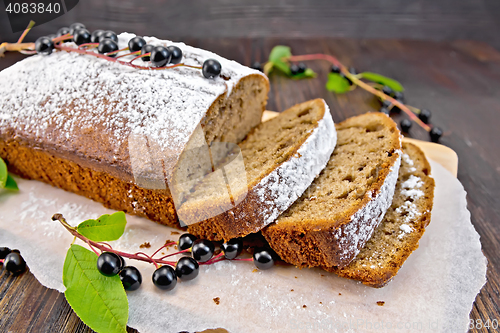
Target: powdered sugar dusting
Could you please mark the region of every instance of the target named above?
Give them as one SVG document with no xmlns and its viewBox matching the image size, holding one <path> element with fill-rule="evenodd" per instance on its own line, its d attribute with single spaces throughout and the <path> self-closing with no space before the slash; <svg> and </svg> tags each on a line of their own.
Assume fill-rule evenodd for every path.
<svg viewBox="0 0 500 333">
<path fill-rule="evenodd" d="M 51 148 L 61 152 L 80 153 L 88 159 L 129 167 L 127 138 L 132 134 L 144 135 L 157 142 L 163 148 L 173 152 L 178 158 L 196 127 L 204 117 L 207 110 L 218 96 L 229 93 L 242 77 L 259 72 L 218 56 L 210 52 L 152 37 L 145 37 L 147 42 L 154 45 L 177 45 L 183 52 L 183 62 L 189 65 L 201 66 L 203 61 L 210 58 L 216 59 L 223 65 L 221 74 L 229 80 L 218 77 L 210 80 L 203 77 L 201 70 L 184 67 L 162 70 L 150 70 L 136 69 L 91 56 L 62 51 L 57 51 L 48 56 L 34 55 L 0 72 L 0 127 L 4 135 L 12 129 L 15 136 L 33 144 Z M 119 47 L 123 49 L 134 34 L 122 33 L 119 37 Z M 84 139 L 95 142 L 96 147 L 90 148 L 83 143 Z M 146 62 L 135 60 L 138 65 L 149 66 Z M 133 56 L 120 58 L 125 61 L 131 60 Z M 74 43 L 66 43 L 67 46 L 76 47 Z"/>
<path fill-rule="evenodd" d="M 336 145 L 337 137 L 335 126 L 327 104 L 323 101 L 325 105 L 325 114 L 304 144 L 298 149 L 298 153 L 267 176 L 256 186 L 256 191 L 261 201 L 265 203 L 262 208 L 258 213 L 260 218 L 264 221 L 264 225 L 270 224 L 296 200 L 298 199 L 327 164 Z"/>
<path fill-rule="evenodd" d="M 339 260 L 344 264 L 348 264 L 359 252 L 371 236 L 376 228 L 382 220 L 388 208 L 391 206 L 401 162 L 401 152 L 398 151 L 398 158 L 392 167 L 376 197 L 368 202 L 365 206 L 353 215 L 350 223 L 345 224 L 333 231 L 333 236 L 339 240 Z"/>
</svg>

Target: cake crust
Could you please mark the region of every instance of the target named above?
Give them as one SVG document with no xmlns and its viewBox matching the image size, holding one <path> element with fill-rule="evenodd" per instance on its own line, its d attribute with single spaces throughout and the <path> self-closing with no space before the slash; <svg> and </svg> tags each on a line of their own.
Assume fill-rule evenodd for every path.
<svg viewBox="0 0 500 333">
<path fill-rule="evenodd" d="M 333 272 L 342 277 L 357 280 L 369 286 L 379 288 L 384 286 L 392 280 L 412 252 L 418 248 L 418 243 L 431 219 L 435 184 L 433 179 L 430 175 L 431 168 L 423 152 L 417 146 L 403 141 L 403 157 L 393 202 L 380 224 L 369 241 L 352 262 L 344 267 L 325 267 L 326 270 Z"/>
<path fill-rule="evenodd" d="M 273 221 L 295 201 L 306 189 L 327 163 L 336 143 L 336 133 L 333 121 L 327 105 L 322 99 L 318 99 L 299 104 L 283 112 L 285 114 L 293 114 L 313 108 L 321 112 L 320 116 L 311 132 L 300 138 L 295 138 L 291 148 L 287 153 L 287 158 L 278 165 L 273 165 L 271 170 L 249 183 L 247 196 L 235 207 L 210 219 L 189 226 L 187 231 L 202 238 L 212 240 L 228 240 L 257 232 Z M 280 122 L 284 115 L 281 115 L 260 126 L 272 127 L 278 131 L 280 130 Z M 259 127 L 253 130 L 258 131 Z"/>
<path fill-rule="evenodd" d="M 370 237 L 391 204 L 401 159 L 401 148 L 400 133 L 395 123 L 388 117 L 380 113 L 370 113 L 350 118 L 336 125 L 338 136 L 338 144 L 326 168 L 301 198 L 271 225 L 261 231 L 274 251 L 285 261 L 299 267 L 322 267 L 345 266 L 354 258 Z M 347 150 L 352 146 L 361 150 L 366 149 L 366 166 L 350 163 L 346 170 L 337 170 L 337 155 L 343 154 L 344 158 L 349 159 L 352 153 Z M 372 161 L 365 140 L 372 141 L 380 136 L 384 142 L 383 147 L 371 147 L 377 155 L 377 161 Z M 344 207 L 338 208 L 331 206 L 330 195 L 338 195 L 339 200 L 347 200 Z M 364 189 L 357 186 L 354 172 L 369 177 Z M 331 184 L 328 179 L 336 177 L 337 171 L 342 175 L 347 174 L 339 184 Z M 323 194 L 323 198 L 315 198 L 316 193 Z M 361 136 L 362 140 L 359 144 L 354 141 Z M 316 205 L 317 200 L 325 199 Z M 347 160 L 338 162 L 346 164 Z M 316 210 L 310 213 L 307 209 Z M 314 218 L 311 214 L 318 214 Z"/>
</svg>

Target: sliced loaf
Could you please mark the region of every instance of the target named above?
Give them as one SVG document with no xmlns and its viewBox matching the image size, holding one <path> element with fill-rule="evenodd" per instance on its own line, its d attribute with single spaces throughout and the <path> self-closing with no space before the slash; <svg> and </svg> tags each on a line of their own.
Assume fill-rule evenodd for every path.
<svg viewBox="0 0 500 333">
<path fill-rule="evenodd" d="M 430 176 L 430 166 L 423 153 L 418 147 L 410 143 L 403 142 L 403 156 L 397 184 L 392 205 L 388 210 L 383 220 L 365 246 L 351 263 L 343 268 L 327 267 L 326 269 L 334 272 L 342 277 L 358 280 L 372 287 L 384 287 L 397 273 L 410 254 L 418 247 L 418 243 L 430 221 L 433 203 L 434 181 Z"/>
<path fill-rule="evenodd" d="M 307 188 L 326 165 L 336 144 L 336 133 L 334 124 L 327 105 L 322 99 L 316 99 L 295 106 L 283 112 L 279 116 L 256 127 L 240 145 L 246 170 L 247 192 L 243 200 L 232 208 L 216 216 L 188 226 L 188 232 L 206 239 L 215 240 L 227 240 L 259 231 L 272 222 L 294 202 Z M 201 214 L 215 206 L 213 202 L 186 198 L 186 204 L 182 208 L 184 213 L 189 212 L 193 215 Z M 234 201 L 238 194 L 231 193 Z"/>
<path fill-rule="evenodd" d="M 336 125 L 338 140 L 337 145 L 329 162 L 320 175 L 299 199 L 271 225 L 264 229 L 262 233 L 274 251 L 285 261 L 300 267 L 325 266 L 323 267 L 345 266 L 355 257 L 370 237 L 391 204 L 397 179 L 401 156 L 401 148 L 400 133 L 395 123 L 387 116 L 381 113 L 368 113 L 363 115 L 350 118 Z"/>
<path fill-rule="evenodd" d="M 110 208 L 145 217 L 169 226 L 179 226 L 170 190 L 166 183 L 196 132 L 200 132 L 208 144 L 215 142 L 240 142 L 253 127 L 259 124 L 265 107 L 269 88 L 268 78 L 261 73 L 207 51 L 174 42 L 145 36 L 147 44 L 179 47 L 183 53 L 182 63 L 200 67 L 209 57 L 218 60 L 222 66 L 221 76 L 207 80 L 200 70 L 181 66 L 163 70 L 147 70 L 133 68 L 92 56 L 63 51 L 55 51 L 49 55 L 33 55 L 0 72 L 0 157 L 4 159 L 12 172 L 26 178 L 39 180 L 98 201 Z M 119 49 L 125 48 L 134 34 L 123 33 L 118 36 Z M 126 56 L 119 60 L 129 61 L 135 56 Z M 143 66 L 151 65 L 136 59 Z M 78 47 L 71 42 L 65 46 Z"/>
</svg>

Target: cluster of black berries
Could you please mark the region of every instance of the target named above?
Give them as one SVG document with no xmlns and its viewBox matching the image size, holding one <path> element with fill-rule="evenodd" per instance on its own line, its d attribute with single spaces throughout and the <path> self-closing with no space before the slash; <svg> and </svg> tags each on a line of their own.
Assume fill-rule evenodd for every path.
<svg viewBox="0 0 500 333">
<path fill-rule="evenodd" d="M 184 281 L 188 281 L 197 277 L 199 272 L 199 263 L 205 263 L 212 259 L 215 251 L 215 245 L 211 241 L 198 239 L 193 235 L 187 233 L 180 236 L 178 243 L 178 249 L 181 251 L 190 249 L 191 257 L 185 256 L 179 259 L 174 267 L 167 265 L 163 265 L 156 269 L 152 276 L 152 280 L 155 286 L 164 290 L 172 290 L 177 285 L 177 279 Z M 138 269 L 132 266 L 125 266 L 125 262 L 123 258 L 115 253 L 111 252 L 104 252 L 98 257 L 97 266 L 98 270 L 105 276 L 112 276 L 119 274 L 121 280 L 125 290 L 135 290 L 139 288 L 142 282 L 142 276 Z M 264 270 L 274 266 L 274 254 L 270 249 L 260 248 L 254 251 L 253 258 L 253 262 L 259 269 Z M 230 260 L 234 259 L 241 253 L 243 246 L 241 239 L 233 239 L 221 245 L 221 249 L 224 253 L 225 258 Z"/>
<path fill-rule="evenodd" d="M 118 43 L 118 37 L 116 33 L 110 30 L 106 31 L 98 29 L 91 33 L 86 28 L 82 23 L 74 23 L 69 27 L 63 27 L 58 30 L 57 34 L 53 34 L 38 38 L 35 44 L 35 49 L 38 53 L 46 55 L 51 54 L 55 47 L 53 39 L 59 37 L 69 34 L 68 39 L 63 41 L 72 41 L 78 45 L 93 43 L 98 44 L 97 50 L 100 54 L 104 54 L 110 57 L 116 57 L 119 50 Z M 182 58 L 182 50 L 175 46 L 154 46 L 149 44 L 141 37 L 136 36 L 128 42 L 128 48 L 130 52 L 136 52 L 140 51 L 142 61 L 150 61 L 154 67 L 162 67 L 171 64 L 177 64 L 181 62 Z M 203 63 L 202 70 L 204 77 L 209 78 L 217 77 L 221 72 L 221 63 L 213 59 L 208 59 Z"/>
<path fill-rule="evenodd" d="M 21 273 L 25 271 L 26 267 L 26 263 L 20 254 L 19 250 L 16 249 L 12 250 L 7 247 L 0 247 L 0 257 L 3 261 L 3 267 L 8 271 L 16 275 Z"/>
</svg>

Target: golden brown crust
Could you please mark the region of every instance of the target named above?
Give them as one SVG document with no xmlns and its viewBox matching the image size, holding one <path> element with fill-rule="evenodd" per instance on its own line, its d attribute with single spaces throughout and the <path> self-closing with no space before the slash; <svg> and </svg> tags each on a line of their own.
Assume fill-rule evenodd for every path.
<svg viewBox="0 0 500 333">
<path fill-rule="evenodd" d="M 106 207 L 117 210 L 121 210 L 133 215 L 142 216 L 165 225 L 180 228 L 172 199 L 168 190 L 149 190 L 141 188 L 131 182 L 127 182 L 106 173 L 83 167 L 73 162 L 52 155 L 43 151 L 20 145 L 17 141 L 11 140 L 7 142 L 0 140 L 0 157 L 6 161 L 9 171 L 14 173 L 24 178 L 37 180 L 86 197 L 101 203 Z"/>
<path fill-rule="evenodd" d="M 287 145 L 287 149 L 285 153 L 280 155 L 273 164 L 267 167 L 259 176 L 254 179 L 248 179 L 248 192 L 246 198 L 234 208 L 207 220 L 188 226 L 188 231 L 193 234 L 199 237 L 211 240 L 229 240 L 233 238 L 240 237 L 259 231 L 269 223 L 265 219 L 262 212 L 276 206 L 275 199 L 269 196 L 269 192 L 265 192 L 265 197 L 262 197 L 262 180 L 272 172 L 280 168 L 283 164 L 288 162 L 293 158 L 297 157 L 297 152 L 309 137 L 312 130 L 303 134 L 295 136 L 293 143 Z M 281 115 L 262 124 L 252 130 L 240 146 L 244 147 L 255 136 L 260 139 L 260 130 L 264 129 L 272 129 L 278 135 L 281 128 L 289 124 L 283 120 L 289 117 L 299 118 L 295 115 L 309 109 L 314 109 L 316 113 L 312 119 L 310 129 L 317 128 L 319 120 L 324 118 L 326 110 L 324 101 L 321 99 L 318 99 L 299 104 L 283 112 Z M 242 148 L 244 156 L 246 150 Z"/>
<path fill-rule="evenodd" d="M 315 188 L 310 193 L 306 193 L 286 212 L 273 224 L 265 228 L 262 233 L 273 249 L 283 260 L 299 267 L 308 267 L 323 266 L 327 267 L 347 265 L 362 247 L 366 239 L 355 240 L 351 237 L 344 237 L 348 242 L 341 241 L 339 234 L 344 235 L 344 230 L 351 228 L 358 232 L 362 229 L 367 230 L 374 230 L 381 218 L 380 214 L 362 223 L 358 220 L 352 220 L 352 216 L 364 208 L 379 194 L 384 183 L 392 169 L 399 161 L 401 148 L 400 133 L 395 123 L 388 117 L 379 113 L 369 113 L 359 116 L 350 118 L 336 125 L 338 136 L 338 143 L 331 161 L 325 170 L 316 180 L 311 187 L 323 189 L 331 185 L 329 179 L 331 174 L 336 172 L 337 161 L 332 161 L 345 142 L 351 141 L 344 136 L 349 135 L 349 128 L 366 128 L 366 133 L 372 132 L 377 133 L 380 129 L 384 132 L 386 143 L 384 149 L 388 151 L 381 164 L 377 165 L 374 169 L 377 175 L 372 183 L 362 191 L 363 195 L 361 199 L 342 209 L 327 216 L 330 210 L 335 211 L 335 207 L 325 205 L 321 208 L 327 210 L 315 216 L 309 216 L 303 213 L 308 205 L 314 205 L 314 201 L 309 201 L 314 198 Z M 342 160 L 337 163 L 344 164 L 348 162 Z M 358 165 L 354 165 L 353 170 L 358 169 Z M 362 130 L 357 136 L 364 135 Z"/>
<path fill-rule="evenodd" d="M 411 253 L 418 248 L 418 243 L 430 221 L 434 194 L 434 180 L 430 176 L 430 166 L 423 152 L 416 146 L 410 143 L 403 143 L 403 150 L 413 162 L 413 166 L 409 164 L 403 159 L 393 204 L 370 240 L 353 261 L 347 266 L 342 268 L 334 267 L 325 267 L 326 270 L 334 272 L 339 276 L 360 281 L 367 285 L 378 288 L 385 286 L 397 273 Z M 421 197 L 410 200 L 403 192 L 402 183 L 412 176 L 418 177 L 423 182 L 419 188 L 424 193 Z M 409 201 L 414 204 L 420 215 L 407 222 L 404 216 L 396 210 Z M 402 233 L 399 227 L 404 224 L 412 228 L 412 232 L 407 234 Z"/>
</svg>

